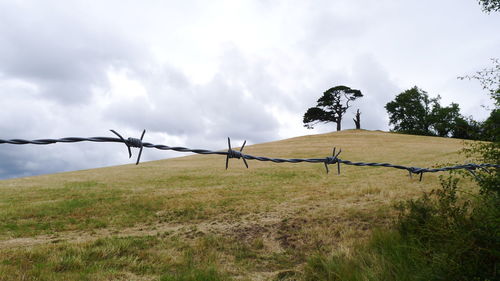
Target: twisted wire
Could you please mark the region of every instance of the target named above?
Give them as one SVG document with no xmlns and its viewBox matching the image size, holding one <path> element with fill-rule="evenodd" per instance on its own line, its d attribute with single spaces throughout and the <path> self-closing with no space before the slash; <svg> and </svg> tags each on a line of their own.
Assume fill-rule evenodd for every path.
<svg viewBox="0 0 500 281">
<path fill-rule="evenodd" d="M 232 149 L 230 139 L 228 138 L 228 151 L 216 151 L 204 149 L 196 149 L 158 144 L 154 144 L 142 141 L 145 133 L 144 129 L 140 139 L 136 138 L 131 138 L 125 139 L 115 131 L 111 130 L 119 138 L 109 137 L 90 137 L 86 138 L 80 137 L 68 137 L 56 139 L 38 139 L 34 140 L 14 139 L 5 140 L 0 138 L 0 144 L 27 145 L 25 144 L 45 145 L 59 143 L 96 142 L 124 143 L 127 147 L 130 158 L 132 155 L 130 148 L 132 147 L 140 149 L 136 164 L 138 164 L 142 153 L 142 148 L 152 148 L 160 150 L 170 150 L 178 152 L 186 152 L 207 155 L 226 155 L 226 170 L 228 167 L 228 161 L 233 158 L 242 159 L 246 167 L 248 168 L 247 160 L 266 161 L 276 163 L 324 163 L 327 172 L 329 172 L 328 165 L 337 164 L 339 175 L 340 173 L 340 164 L 365 167 L 383 167 L 399 169 L 408 171 L 410 176 L 413 174 L 419 174 L 421 181 L 423 173 L 432 173 L 463 169 L 468 171 L 477 178 L 477 175 L 473 172 L 478 169 L 489 172 L 488 168 L 500 168 L 499 164 L 487 164 L 489 163 L 477 164 L 471 163 L 459 165 L 437 168 L 424 168 L 392 164 L 388 163 L 364 162 L 354 162 L 338 158 L 341 152 L 336 153 L 335 147 L 332 155 L 324 158 L 292 158 L 286 159 L 261 156 L 255 156 L 242 153 L 246 140 L 238 152 Z"/>
</svg>

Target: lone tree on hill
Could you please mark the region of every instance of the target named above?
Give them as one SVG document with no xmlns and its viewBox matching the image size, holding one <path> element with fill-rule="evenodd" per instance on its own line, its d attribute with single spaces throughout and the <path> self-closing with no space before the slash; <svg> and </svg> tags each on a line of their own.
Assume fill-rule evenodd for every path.
<svg viewBox="0 0 500 281">
<path fill-rule="evenodd" d="M 316 107 L 312 107 L 308 109 L 303 118 L 304 126 L 309 129 L 312 129 L 315 124 L 333 122 L 337 123 L 337 131 L 341 131 L 341 124 L 342 118 L 346 111 L 350 107 L 349 103 L 363 96 L 361 91 L 344 86 L 336 86 L 324 92 L 323 96 L 318 99 Z"/>
</svg>

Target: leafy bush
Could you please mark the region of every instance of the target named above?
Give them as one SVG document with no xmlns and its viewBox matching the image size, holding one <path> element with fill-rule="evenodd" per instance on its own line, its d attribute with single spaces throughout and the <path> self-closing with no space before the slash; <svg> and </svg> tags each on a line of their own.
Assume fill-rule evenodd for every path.
<svg viewBox="0 0 500 281">
<path fill-rule="evenodd" d="M 368 242 L 357 246 L 351 256 L 336 254 L 329 257 L 319 254 L 309 259 L 305 272 L 305 280 L 498 280 L 500 264 L 500 200 L 488 190 L 466 199 L 459 193 L 458 179 L 450 177 L 441 180 L 441 188 L 423 194 L 420 198 L 399 203 L 396 207 L 399 211 L 399 215 L 392 229 L 375 231 Z M 498 174 L 481 178 L 487 179 L 490 187 L 494 184 L 498 187 Z"/>
<path fill-rule="evenodd" d="M 460 198 L 457 193 L 457 185 L 458 179 L 450 178 L 441 182 L 442 189 L 434 190 L 429 194 L 425 194 L 417 200 L 411 200 L 399 205 L 400 215 L 397 228 L 402 237 L 421 249 L 421 254 L 428 257 L 429 266 L 434 267 L 437 273 L 447 280 L 493 280 L 497 274 L 497 268 L 499 264 L 500 234 L 500 205 L 496 196 L 479 195 L 471 201 Z"/>
</svg>

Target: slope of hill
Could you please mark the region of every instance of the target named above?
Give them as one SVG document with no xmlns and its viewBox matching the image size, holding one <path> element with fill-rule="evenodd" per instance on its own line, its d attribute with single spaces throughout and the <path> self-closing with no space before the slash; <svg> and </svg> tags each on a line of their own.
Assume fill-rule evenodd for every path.
<svg viewBox="0 0 500 281">
<path fill-rule="evenodd" d="M 343 248 L 348 251 L 353 242 L 366 236 L 372 228 L 382 226 L 394 217 L 392 204 L 438 186 L 438 174 L 425 174 L 422 182 L 409 178 L 405 171 L 387 168 L 343 166 L 341 175 L 327 174 L 322 164 L 278 164 L 267 162 L 249 161 L 250 168 L 246 169 L 240 159 L 232 159 L 228 171 L 224 170 L 224 156 L 193 155 L 180 158 L 105 168 L 0 181 L 0 280 L 223 280 L 236 278 L 246 280 L 266 280 L 299 278 L 302 266 L 311 253 Z M 395 134 L 375 131 L 350 130 L 340 132 L 300 137 L 245 147 L 245 152 L 251 155 L 286 158 L 330 157 L 333 146 L 343 149 L 340 158 L 353 161 L 380 162 L 423 167 L 442 166 L 452 163 L 464 163 L 465 159 L 457 153 L 463 146 L 463 140 Z"/>
</svg>

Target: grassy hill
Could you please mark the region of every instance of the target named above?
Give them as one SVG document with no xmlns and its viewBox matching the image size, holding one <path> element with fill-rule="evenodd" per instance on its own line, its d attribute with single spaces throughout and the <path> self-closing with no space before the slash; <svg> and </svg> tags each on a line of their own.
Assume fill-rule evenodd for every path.
<svg viewBox="0 0 500 281">
<path fill-rule="evenodd" d="M 0 280 L 282 280 L 298 280 L 308 256 L 318 252 L 348 251 L 354 242 L 366 237 L 372 229 L 383 226 L 394 218 L 392 205 L 397 201 L 410 198 L 439 185 L 438 174 L 425 174 L 421 183 L 416 176 L 411 180 L 405 171 L 388 168 L 342 166 L 342 174 L 326 173 L 322 164 L 278 164 L 267 162 L 249 161 L 250 168 L 246 169 L 241 160 L 231 159 L 229 170 L 224 169 L 225 158 L 221 156 L 194 155 L 179 158 L 105 168 L 0 181 Z M 340 132 L 300 137 L 245 147 L 245 152 L 251 155 L 286 158 L 330 157 L 333 146 L 343 149 L 340 158 L 353 161 L 380 162 L 422 167 L 444 166 L 450 163 L 464 163 L 464 156 L 457 153 L 463 146 L 463 140 L 397 134 L 375 131 L 350 130 Z M 462 186 L 472 186 L 471 182 L 464 182 Z"/>
</svg>

